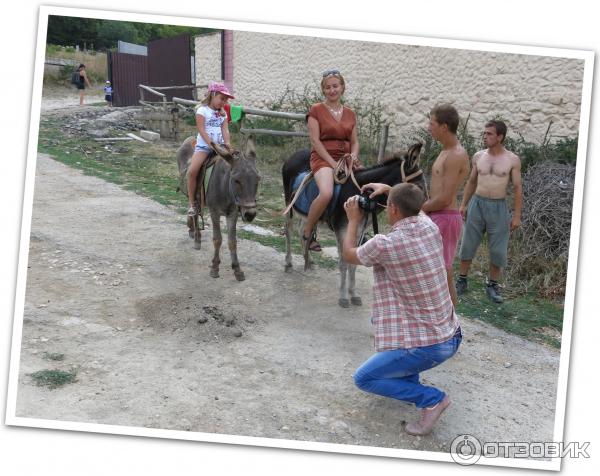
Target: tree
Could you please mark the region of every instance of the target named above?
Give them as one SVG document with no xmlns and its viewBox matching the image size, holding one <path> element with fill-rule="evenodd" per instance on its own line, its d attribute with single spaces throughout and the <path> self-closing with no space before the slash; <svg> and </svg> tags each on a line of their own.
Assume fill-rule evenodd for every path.
<svg viewBox="0 0 600 476">
<path fill-rule="evenodd" d="M 138 32 L 134 25 L 130 22 L 112 21 L 102 20 L 98 28 L 96 44 L 98 49 L 108 49 L 116 47 L 118 40 L 133 43 L 139 42 Z"/>
<path fill-rule="evenodd" d="M 48 18 L 47 43 L 65 46 L 70 46 L 88 44 L 95 44 L 97 36 L 97 32 L 98 20 L 85 18 L 73 17 L 50 15 Z"/>
<path fill-rule="evenodd" d="M 150 41 L 177 36 L 186 33 L 193 36 L 206 32 L 215 31 L 210 29 L 181 26 L 123 21 L 84 18 L 65 16 L 50 15 L 48 19 L 47 44 L 66 46 L 82 45 L 94 45 L 95 49 L 102 50 L 116 48 L 118 40 L 145 45 Z"/>
</svg>

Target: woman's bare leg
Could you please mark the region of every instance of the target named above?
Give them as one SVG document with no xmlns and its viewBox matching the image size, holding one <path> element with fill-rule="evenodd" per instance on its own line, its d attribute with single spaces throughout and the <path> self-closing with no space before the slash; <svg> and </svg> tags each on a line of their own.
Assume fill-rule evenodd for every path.
<svg viewBox="0 0 600 476">
<path fill-rule="evenodd" d="M 319 190 L 319 194 L 311 204 L 305 225 L 304 232 L 304 236 L 306 237 L 310 236 L 316 223 L 327 207 L 333 195 L 333 169 L 329 167 L 324 167 L 317 171 L 314 176 Z"/>
</svg>

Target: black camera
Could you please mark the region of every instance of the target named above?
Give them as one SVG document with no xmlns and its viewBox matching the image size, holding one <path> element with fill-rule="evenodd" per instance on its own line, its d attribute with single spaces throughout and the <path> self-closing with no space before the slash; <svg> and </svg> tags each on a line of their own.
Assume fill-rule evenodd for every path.
<svg viewBox="0 0 600 476">
<path fill-rule="evenodd" d="M 373 194 L 374 189 L 365 189 L 358 197 L 358 207 L 367 212 L 375 212 L 377 208 L 377 200 L 369 198 L 372 192 Z"/>
</svg>

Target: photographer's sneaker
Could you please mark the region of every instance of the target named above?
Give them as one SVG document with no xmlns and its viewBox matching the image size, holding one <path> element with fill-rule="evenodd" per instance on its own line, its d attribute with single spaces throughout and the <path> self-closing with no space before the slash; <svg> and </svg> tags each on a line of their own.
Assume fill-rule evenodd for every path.
<svg viewBox="0 0 600 476">
<path fill-rule="evenodd" d="M 457 280 L 455 285 L 456 289 L 456 292 L 458 296 L 463 295 L 468 289 L 468 282 L 466 277 L 459 276 Z"/>
<path fill-rule="evenodd" d="M 447 394 L 439 403 L 432 407 L 422 409 L 420 421 L 408 423 L 405 428 L 406 433 L 415 436 L 421 436 L 429 434 L 445 409 L 449 406 L 451 402 Z"/>
<path fill-rule="evenodd" d="M 503 299 L 500 293 L 500 291 L 499 284 L 495 282 L 492 282 L 487 284 L 486 289 L 486 293 L 489 299 L 493 302 L 499 304 L 503 302 Z"/>
</svg>

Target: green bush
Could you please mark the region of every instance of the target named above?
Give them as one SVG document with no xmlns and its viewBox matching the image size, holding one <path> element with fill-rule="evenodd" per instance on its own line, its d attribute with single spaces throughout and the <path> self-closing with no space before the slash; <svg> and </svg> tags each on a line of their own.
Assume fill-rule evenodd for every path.
<svg viewBox="0 0 600 476">
<path fill-rule="evenodd" d="M 275 130 L 282 131 L 294 131 L 292 121 L 278 118 L 258 116 L 251 116 L 244 119 L 243 128 Z M 279 136 L 267 134 L 256 134 L 256 141 L 257 145 L 268 146 L 282 146 L 285 142 L 287 138 L 283 136 Z"/>
<path fill-rule="evenodd" d="M 47 56 L 51 56 L 56 54 L 63 49 L 61 46 L 49 44 L 47 45 L 46 46 L 46 54 Z"/>
<path fill-rule="evenodd" d="M 72 73 L 76 70 L 75 69 L 72 65 L 65 65 L 60 67 L 59 78 L 66 81 L 70 84 L 71 78 Z"/>
<path fill-rule="evenodd" d="M 505 144 L 506 148 L 517 154 L 521 159 L 522 165 L 522 169 L 525 170 L 538 163 L 543 161 L 550 160 L 560 163 L 573 165 L 576 163 L 578 138 L 562 138 L 557 141 L 553 142 L 545 138 L 541 144 L 536 144 L 528 141 L 519 134 L 518 138 L 507 137 Z"/>
</svg>

